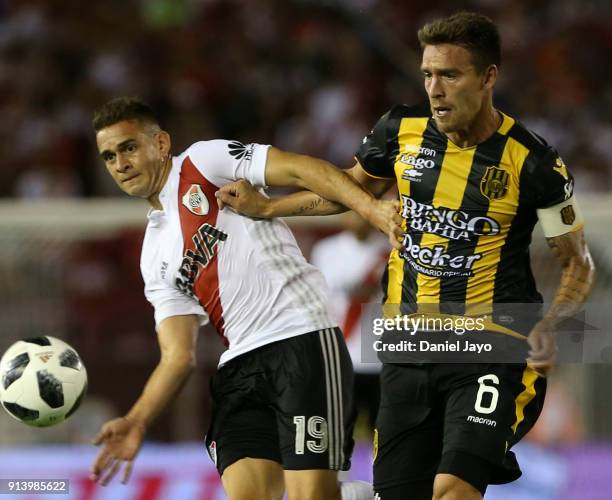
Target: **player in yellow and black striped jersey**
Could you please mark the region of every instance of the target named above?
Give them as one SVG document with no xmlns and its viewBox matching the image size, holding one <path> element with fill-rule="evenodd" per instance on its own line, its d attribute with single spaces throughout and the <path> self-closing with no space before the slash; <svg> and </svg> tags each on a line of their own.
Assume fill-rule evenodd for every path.
<svg viewBox="0 0 612 500">
<path fill-rule="evenodd" d="M 528 250 L 534 225 L 539 221 L 550 246 L 562 265 L 562 277 L 550 309 L 528 332 L 529 359 L 521 363 L 441 363 L 397 364 L 385 362 L 381 376 L 381 400 L 375 433 L 374 486 L 376 500 L 481 500 L 489 484 L 508 483 L 522 474 L 511 449 L 534 424 L 542 407 L 546 384 L 541 373 L 554 364 L 556 349 L 555 331 L 563 319 L 572 315 L 585 300 L 593 283 L 594 267 L 584 239 L 581 216 L 573 194 L 573 179 L 556 151 L 514 119 L 493 107 L 493 92 L 502 56 L 498 29 L 490 19 L 475 13 L 461 13 L 426 24 L 418 33 L 423 52 L 421 68 L 429 104 L 422 106 L 396 106 L 382 117 L 356 153 L 357 164 L 347 173 L 376 198 L 394 186 L 398 188 L 403 233 L 401 249 L 392 250 L 383 281 L 386 305 L 400 307 L 403 313 L 409 313 L 434 303 L 444 314 L 446 306 L 459 304 L 468 315 L 468 307 L 504 303 L 541 303 L 530 268 Z M 341 212 L 344 208 L 306 191 L 270 201 L 244 182 L 223 187 L 217 195 L 223 204 L 249 216 L 322 215 Z M 298 185 L 288 166 L 285 178 L 286 185 Z"/>
<path fill-rule="evenodd" d="M 530 267 L 529 246 L 534 225 L 540 218 L 546 236 L 582 241 L 582 220 L 573 196 L 573 179 L 557 152 L 516 120 L 492 107 L 492 92 L 500 63 L 497 27 L 481 15 L 462 14 L 426 25 L 418 34 L 424 50 L 422 68 L 429 103 L 422 106 L 395 106 L 378 121 L 355 155 L 365 175 L 397 184 L 405 234 L 401 250 L 392 250 L 383 280 L 385 305 L 398 305 L 404 315 L 435 303 L 440 311 L 464 314 L 475 305 L 541 302 Z M 386 363 L 381 376 L 381 398 L 375 447 L 374 484 L 377 497 L 383 500 L 445 498 L 477 500 L 483 497 L 488 484 L 507 483 L 522 474 L 511 448 L 530 430 L 542 409 L 546 383 L 534 368 L 525 364 L 443 364 L 403 365 Z M 592 280 L 592 264 L 584 243 L 574 254 L 581 270 L 576 301 L 583 302 Z M 530 323 L 532 357 L 541 326 L 534 321 Z M 556 297 L 557 303 L 567 300 L 567 294 L 561 286 Z M 485 392 L 490 395 L 489 403 L 482 403 Z M 573 272 L 566 266 L 565 278 Z M 475 75 L 471 89 L 467 82 Z"/>
<path fill-rule="evenodd" d="M 573 196 L 573 178 L 554 149 L 511 117 L 502 113 L 499 127 L 483 143 L 461 148 L 437 128 L 429 104 L 418 106 L 396 106 L 382 117 L 360 147 L 356 157 L 366 173 L 374 177 L 396 181 L 401 202 L 401 213 L 406 233 L 402 251 L 392 250 L 383 280 L 384 303 L 402 304 L 409 308 L 416 304 L 459 303 L 476 304 L 541 302 L 530 268 L 529 247 L 532 231 L 538 219 L 537 210 L 565 202 Z M 567 221 L 570 228 L 576 221 Z"/>
</svg>

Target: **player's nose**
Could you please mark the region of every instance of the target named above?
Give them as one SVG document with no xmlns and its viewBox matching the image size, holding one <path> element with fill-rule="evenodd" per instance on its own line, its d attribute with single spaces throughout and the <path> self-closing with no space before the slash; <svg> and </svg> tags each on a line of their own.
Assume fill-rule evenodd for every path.
<svg viewBox="0 0 612 500">
<path fill-rule="evenodd" d="M 118 172 L 124 172 L 131 168 L 132 166 L 127 157 L 123 157 L 119 152 L 116 156 L 115 167 L 116 168 Z"/>
<path fill-rule="evenodd" d="M 440 80 L 437 76 L 433 75 L 430 79 L 426 87 L 426 90 L 430 98 L 439 97 L 444 95 L 443 87 Z"/>
</svg>

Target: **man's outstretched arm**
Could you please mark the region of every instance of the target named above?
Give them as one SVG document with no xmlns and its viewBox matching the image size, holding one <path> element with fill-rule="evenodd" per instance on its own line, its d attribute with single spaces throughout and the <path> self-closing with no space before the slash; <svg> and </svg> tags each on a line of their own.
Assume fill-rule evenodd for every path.
<svg viewBox="0 0 612 500">
<path fill-rule="evenodd" d="M 266 168 L 266 183 L 271 186 L 300 187 L 308 190 L 277 198 L 269 199 L 262 195 L 245 181 L 239 181 L 225 186 L 216 194 L 221 207 L 227 206 L 244 215 L 264 218 L 305 215 L 328 215 L 341 213 L 351 208 L 371 222 L 373 221 L 363 213 L 369 209 L 376 210 L 377 205 L 374 199 L 383 195 L 394 183 L 394 179 L 379 179 L 369 176 L 357 161 L 353 168 L 345 171 L 340 170 L 325 161 L 301 155 L 284 152 L 271 147 Z M 395 207 L 394 203 L 388 206 Z"/>
<path fill-rule="evenodd" d="M 528 341 L 531 348 L 528 361 L 533 368 L 545 371 L 553 365 L 556 357 L 556 330 L 561 322 L 577 313 L 588 296 L 594 283 L 595 267 L 584 237 L 584 230 L 580 228 L 572 232 L 558 236 L 547 238 L 548 245 L 559 260 L 562 267 L 561 279 L 552 304 L 542 321 L 538 323 L 529 336 Z"/>
<path fill-rule="evenodd" d="M 198 317 L 194 315 L 168 317 L 159 326 L 158 337 L 161 353 L 160 361 L 148 380 L 140 397 L 126 415 L 105 423 L 92 443 L 103 446 L 92 467 L 92 479 L 107 485 L 123 466 L 122 482 L 128 482 L 134 461 L 142 445 L 146 429 L 152 424 L 167 405 L 175 398 L 195 366 L 195 354 L 196 340 L 199 327 Z"/>
</svg>

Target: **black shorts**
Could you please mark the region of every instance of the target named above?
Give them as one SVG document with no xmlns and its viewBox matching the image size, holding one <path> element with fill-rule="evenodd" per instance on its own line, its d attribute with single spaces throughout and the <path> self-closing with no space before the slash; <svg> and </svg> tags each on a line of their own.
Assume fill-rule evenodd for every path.
<svg viewBox="0 0 612 500">
<path fill-rule="evenodd" d="M 366 411 L 366 421 L 370 430 L 373 431 L 380 401 L 380 384 L 379 373 L 359 372 L 355 372 L 355 389 L 354 394 L 355 404 L 358 414 L 362 411 Z"/>
<path fill-rule="evenodd" d="M 375 439 L 374 488 L 382 500 L 406 498 L 406 492 L 412 492 L 410 498 L 416 500 L 431 499 L 434 478 L 437 473 L 454 474 L 484 493 L 488 484 L 503 484 L 517 479 L 521 474 L 515 455 L 510 449 L 532 428 L 542 409 L 547 382 L 524 364 L 384 364 L 381 376 L 381 404 L 378 415 Z"/>
<path fill-rule="evenodd" d="M 349 470 L 353 443 L 352 435 L 355 418 L 353 403 L 353 375 L 352 364 L 341 332 L 337 327 L 301 335 L 266 345 L 233 359 L 219 369 L 211 381 L 211 392 L 213 401 L 212 420 L 206 438 L 207 449 L 221 476 L 227 466 L 243 458 L 258 458 L 276 461 L 288 470 L 327 469 Z"/>
</svg>

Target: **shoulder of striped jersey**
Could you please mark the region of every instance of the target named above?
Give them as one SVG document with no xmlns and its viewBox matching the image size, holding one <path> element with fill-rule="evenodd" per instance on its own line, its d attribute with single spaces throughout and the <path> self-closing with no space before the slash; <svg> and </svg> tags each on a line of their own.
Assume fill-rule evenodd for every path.
<svg viewBox="0 0 612 500">
<path fill-rule="evenodd" d="M 531 164 L 530 172 L 539 163 L 544 160 L 553 162 L 559 156 L 555 149 L 550 146 L 541 136 L 530 130 L 521 123 L 516 121 L 509 131 L 507 135 L 522 145 L 533 154 L 533 161 L 529 163 Z"/>
<path fill-rule="evenodd" d="M 526 127 L 518 121 L 516 121 L 507 134 L 519 143 L 538 156 L 549 154 L 552 150 L 551 146 L 540 136 Z"/>
</svg>

